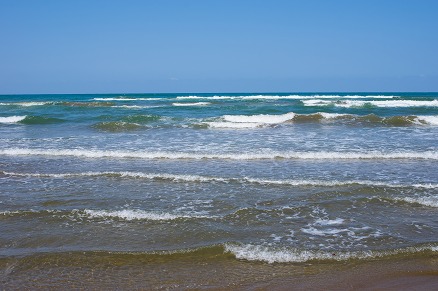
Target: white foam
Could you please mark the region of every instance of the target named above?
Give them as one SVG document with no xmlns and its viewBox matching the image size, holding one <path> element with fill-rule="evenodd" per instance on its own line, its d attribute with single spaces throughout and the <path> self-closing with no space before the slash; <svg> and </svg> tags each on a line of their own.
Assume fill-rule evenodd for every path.
<svg viewBox="0 0 438 291">
<path fill-rule="evenodd" d="M 289 99 L 296 100 L 313 99 L 317 98 L 322 99 L 359 99 L 363 98 L 370 99 L 368 98 L 388 99 L 393 98 L 399 96 L 395 96 L 389 95 L 388 96 L 382 95 L 344 95 L 346 96 L 338 95 L 260 95 L 238 96 L 229 96 L 223 95 L 225 96 L 179 96 L 175 99 L 194 99 L 227 100 L 285 100 Z"/>
<path fill-rule="evenodd" d="M 396 200 L 408 202 L 408 203 L 419 204 L 426 206 L 433 207 L 438 207 L 438 196 L 430 196 L 428 197 L 406 197 L 396 198 Z"/>
<path fill-rule="evenodd" d="M 308 234 L 313 235 L 321 236 L 334 235 L 340 233 L 346 232 L 350 232 L 350 230 L 346 228 L 344 229 L 317 229 L 313 227 L 309 227 L 307 228 L 301 228 L 301 231 Z"/>
<path fill-rule="evenodd" d="M 295 180 L 291 179 L 277 180 L 242 177 L 230 178 L 193 175 L 186 175 L 162 173 L 155 173 L 133 172 L 126 171 L 116 172 L 112 171 L 100 172 L 61 173 L 18 173 L 14 172 L 0 171 L 0 174 L 12 176 L 25 177 L 41 177 L 58 178 L 81 177 L 91 177 L 110 176 L 131 178 L 154 179 L 158 179 L 188 182 L 218 182 L 229 183 L 233 182 L 244 183 L 249 183 L 265 185 L 303 186 L 320 186 L 329 187 L 355 185 L 373 186 L 392 187 L 396 188 L 409 187 L 433 189 L 438 188 L 438 184 L 394 184 L 377 181 L 361 180 L 349 180 L 343 181 L 333 180 L 329 181 L 325 180 Z M 331 224 L 342 223 L 343 219 L 337 219 L 333 220 L 321 220 L 316 222 L 321 224 L 326 223 Z"/>
<path fill-rule="evenodd" d="M 438 116 L 418 116 L 417 119 L 418 120 L 421 122 L 422 121 L 428 123 L 426 124 L 434 125 L 438 125 Z"/>
<path fill-rule="evenodd" d="M 194 103 L 172 103 L 173 106 L 204 106 L 212 104 L 209 102 L 196 102 Z"/>
<path fill-rule="evenodd" d="M 264 125 L 261 123 L 257 123 L 253 122 L 249 123 L 244 123 L 226 122 L 204 122 L 211 128 L 216 128 L 243 129 L 254 128 L 261 127 Z"/>
<path fill-rule="evenodd" d="M 275 124 L 282 123 L 289 120 L 293 119 L 294 115 L 296 114 L 292 112 L 280 115 L 248 115 L 250 116 L 242 115 L 225 115 L 221 117 L 225 120 L 225 121 L 237 123 L 254 123 Z"/>
<path fill-rule="evenodd" d="M 7 106 L 9 105 L 18 106 L 28 107 L 33 106 L 41 106 L 49 104 L 53 104 L 53 102 L 17 102 L 13 103 L 0 103 L 0 105 Z"/>
<path fill-rule="evenodd" d="M 245 244 L 247 245 L 235 245 L 227 244 L 225 247 L 225 251 L 233 254 L 238 259 L 242 259 L 252 261 L 262 261 L 270 263 L 281 263 L 304 262 L 315 260 L 333 260 L 342 261 L 354 258 L 371 258 L 376 256 L 371 252 L 364 252 L 360 253 L 356 252 L 348 252 L 338 253 L 306 250 L 292 249 L 275 249 L 268 247 L 257 245 Z"/>
<path fill-rule="evenodd" d="M 333 119 L 345 116 L 351 116 L 350 114 L 346 114 L 332 113 L 319 112 L 316 114 L 320 114 L 323 118 L 328 119 Z"/>
<path fill-rule="evenodd" d="M 225 244 L 225 251 L 233 254 L 236 258 L 251 261 L 261 261 L 271 263 L 292 263 L 305 262 L 313 260 L 330 260 L 343 261 L 351 259 L 370 259 L 406 253 L 414 253 L 426 251 L 438 252 L 438 246 L 432 246 L 410 247 L 402 249 L 397 249 L 385 251 L 368 251 L 346 252 L 335 252 L 337 251 L 327 252 L 310 250 L 290 249 L 283 248 L 281 249 L 275 249 L 270 247 L 248 244 L 237 245 L 231 244 Z"/>
<path fill-rule="evenodd" d="M 111 108 L 119 108 L 136 109 L 141 109 L 152 108 L 163 107 L 161 106 L 147 106 L 131 105 L 119 105 L 117 106 L 111 106 Z"/>
<path fill-rule="evenodd" d="M 364 106 L 368 104 L 379 107 L 438 107 L 438 100 L 427 101 L 423 100 L 390 100 L 380 101 L 372 100 L 366 101 L 348 100 L 344 100 L 340 101 L 340 100 L 333 101 L 317 99 L 312 100 L 304 100 L 302 101 L 305 106 L 328 106 L 330 105 L 340 107 L 360 107 Z"/>
<path fill-rule="evenodd" d="M 322 226 L 333 225 L 339 225 L 344 223 L 344 219 L 338 218 L 332 220 L 328 219 L 320 219 L 316 220 L 315 224 L 322 225 Z"/>
<path fill-rule="evenodd" d="M 43 177 L 58 178 L 81 177 L 91 177 L 108 176 L 112 176 L 134 178 L 155 179 L 172 180 L 176 181 L 195 182 L 210 182 L 214 181 L 223 182 L 227 182 L 228 180 L 224 178 L 216 177 L 210 177 L 194 175 L 181 175 L 162 173 L 153 173 L 131 172 L 124 171 L 120 172 L 106 171 L 108 172 L 92 172 L 70 173 L 61 173 L 57 174 L 49 173 L 24 173 L 4 172 L 0 172 L 6 175 L 16 176 L 33 177 Z"/>
<path fill-rule="evenodd" d="M 179 214 L 173 214 L 162 212 L 161 213 L 157 212 L 152 212 L 140 210 L 135 209 L 133 210 L 126 209 L 117 211 L 97 210 L 91 210 L 87 209 L 82 212 L 88 217 L 91 218 L 113 218 L 121 219 L 129 221 L 136 220 L 152 220 L 156 221 L 163 220 L 173 220 L 183 218 L 207 218 L 204 216 L 191 215 Z"/>
<path fill-rule="evenodd" d="M 133 98 L 115 97 L 110 97 L 106 98 L 93 98 L 93 100 L 98 101 L 151 101 L 162 100 L 166 100 L 163 98 Z"/>
<path fill-rule="evenodd" d="M 27 117 L 25 116 L 11 116 L 7 117 L 0 117 L 0 123 L 16 123 L 21 121 L 25 119 Z"/>
<path fill-rule="evenodd" d="M 27 156 L 31 155 L 54 156 L 80 157 L 91 158 L 129 158 L 152 159 L 217 159 L 240 160 L 286 159 L 309 159 L 318 160 L 337 159 L 341 160 L 360 159 L 423 159 L 438 160 L 438 152 L 434 151 L 414 152 L 399 152 L 387 153 L 375 151 L 365 152 L 328 152 L 324 151 L 316 152 L 264 152 L 252 153 L 248 152 L 244 153 L 210 153 L 188 152 L 168 152 L 136 151 L 98 150 L 70 149 L 41 149 L 19 148 L 13 148 L 9 149 L 0 149 L 0 155 L 15 156 Z"/>
</svg>

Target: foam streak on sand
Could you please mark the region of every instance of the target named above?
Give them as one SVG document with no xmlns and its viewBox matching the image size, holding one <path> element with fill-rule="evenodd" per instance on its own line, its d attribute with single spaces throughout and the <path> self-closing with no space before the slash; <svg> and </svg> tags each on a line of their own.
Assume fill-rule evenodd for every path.
<svg viewBox="0 0 438 291">
<path fill-rule="evenodd" d="M 364 152 L 329 152 L 325 151 L 315 152 L 277 152 L 255 153 L 209 153 L 187 152 L 166 152 L 138 151 L 94 150 L 72 149 L 46 149 L 12 148 L 10 149 L 4 149 L 0 150 L 0 155 L 15 156 L 30 156 L 34 155 L 51 156 L 81 157 L 90 158 L 128 158 L 151 159 L 208 159 L 243 160 L 283 159 L 312 159 L 316 160 L 335 159 L 343 160 L 358 159 L 421 159 L 438 160 L 438 152 L 434 151 L 412 152 L 392 152 L 388 153 L 376 151 Z"/>
</svg>

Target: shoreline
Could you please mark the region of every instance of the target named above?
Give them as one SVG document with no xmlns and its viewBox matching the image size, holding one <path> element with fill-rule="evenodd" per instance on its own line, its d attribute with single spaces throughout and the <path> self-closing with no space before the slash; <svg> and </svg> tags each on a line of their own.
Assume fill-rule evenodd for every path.
<svg viewBox="0 0 438 291">
<path fill-rule="evenodd" d="M 231 256 L 218 256 L 214 254 L 202 257 L 194 256 L 176 256 L 169 260 L 159 258 L 143 258 L 133 255 L 121 255 L 116 258 L 112 255 L 100 254 L 93 255 L 80 252 L 60 255 L 52 254 L 40 255 L 21 258 L 0 258 L 0 287 L 5 290 L 34 289 L 48 289 L 59 290 L 67 288 L 92 289 L 122 289 L 183 290 L 202 289 L 225 290 L 381 290 L 430 290 L 438 288 L 438 255 L 360 261 L 354 260 L 343 262 L 327 262 L 288 264 L 253 262 L 238 260 Z"/>
</svg>

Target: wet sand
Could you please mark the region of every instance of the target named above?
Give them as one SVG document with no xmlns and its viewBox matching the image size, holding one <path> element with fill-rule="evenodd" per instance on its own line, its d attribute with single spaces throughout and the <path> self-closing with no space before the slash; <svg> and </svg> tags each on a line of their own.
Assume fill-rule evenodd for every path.
<svg viewBox="0 0 438 291">
<path fill-rule="evenodd" d="M 0 260 L 0 285 L 2 290 L 44 289 L 59 290 L 69 289 L 118 290 L 142 289 L 147 290 L 184 290 L 205 289 L 214 290 L 438 290 L 438 256 L 418 258 L 407 258 L 384 260 L 345 262 L 321 262 L 302 264 L 277 264 L 257 263 L 237 260 L 229 256 L 218 256 L 212 255 L 208 257 L 184 256 L 165 259 L 158 257 L 154 259 L 130 255 L 118 256 L 116 261 L 112 255 L 98 254 L 92 255 L 77 252 L 77 254 L 43 255 L 30 258 Z"/>
</svg>

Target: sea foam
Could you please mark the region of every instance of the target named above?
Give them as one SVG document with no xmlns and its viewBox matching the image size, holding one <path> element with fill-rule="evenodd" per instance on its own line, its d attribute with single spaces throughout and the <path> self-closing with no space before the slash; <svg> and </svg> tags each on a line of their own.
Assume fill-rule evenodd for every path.
<svg viewBox="0 0 438 291">
<path fill-rule="evenodd" d="M 16 123 L 21 121 L 25 119 L 28 116 L 10 116 L 8 117 L 0 117 L 0 123 Z"/>
<path fill-rule="evenodd" d="M 128 221 L 137 220 L 153 220 L 157 221 L 162 220 L 172 220 L 184 218 L 205 218 L 205 216 L 192 215 L 182 214 L 174 214 L 162 212 L 153 212 L 135 209 L 131 210 L 127 209 L 115 211 L 101 210 L 94 210 L 86 209 L 82 212 L 89 218 L 103 218 L 120 219 Z"/>
<path fill-rule="evenodd" d="M 171 104 L 174 106 L 204 106 L 212 104 L 209 102 L 202 102 L 186 103 L 180 103 L 176 102 Z"/>
<path fill-rule="evenodd" d="M 347 180 L 343 181 L 335 180 L 320 180 L 290 179 L 278 180 L 244 177 L 233 177 L 233 178 L 209 176 L 160 173 L 153 173 L 135 172 L 123 171 L 117 172 L 113 171 L 99 172 L 60 173 L 20 173 L 4 171 L 0 171 L 0 175 L 17 176 L 15 177 L 62 178 L 89 177 L 107 177 L 126 178 L 175 181 L 176 182 L 191 182 L 208 183 L 212 182 L 233 183 L 244 183 L 266 185 L 289 186 L 319 186 L 328 187 L 349 186 L 353 185 L 395 188 L 411 187 L 415 188 L 434 189 L 438 188 L 438 184 L 414 184 L 388 183 L 379 181 L 361 180 Z M 319 224 L 334 224 L 344 222 L 340 219 L 326 221 L 322 220 L 318 221 Z"/>
<path fill-rule="evenodd" d="M 289 99 L 294 100 L 317 99 L 315 98 L 322 99 L 368 99 L 372 98 L 379 99 L 389 99 L 394 98 L 399 96 L 389 95 L 250 95 L 244 96 L 218 95 L 213 96 L 177 96 L 176 99 L 182 99 L 180 100 L 189 99 L 195 99 L 218 100 L 287 100 Z"/>
<path fill-rule="evenodd" d="M 253 153 L 249 152 L 243 153 L 219 153 L 179 152 L 141 151 L 96 150 L 72 149 L 40 149 L 20 148 L 0 149 L 0 155 L 15 156 L 30 156 L 34 155 L 96 158 L 128 158 L 151 159 L 192 159 L 196 160 L 203 159 L 245 160 L 287 159 L 306 159 L 321 160 L 334 159 L 339 160 L 362 159 L 423 159 L 438 160 L 438 152 L 434 151 L 411 152 L 383 152 L 377 151 L 355 152 L 329 152 L 325 151 L 301 152 L 261 152 Z"/>
<path fill-rule="evenodd" d="M 296 114 L 292 112 L 280 115 L 263 115 L 265 114 L 257 115 L 226 115 L 222 116 L 223 119 L 228 122 L 243 123 L 256 123 L 273 124 L 282 123 L 289 120 L 293 119 L 294 115 Z"/>
<path fill-rule="evenodd" d="M 429 101 L 423 100 L 387 100 L 383 101 L 377 100 L 379 101 L 373 100 L 366 101 L 348 100 L 338 100 L 334 101 L 328 100 L 315 99 L 311 100 L 304 100 L 302 101 L 305 106 L 327 106 L 348 107 L 346 108 L 355 107 L 362 107 L 368 105 L 380 107 L 438 107 L 438 100 L 433 100 Z"/>
<path fill-rule="evenodd" d="M 438 196 L 430 196 L 428 197 L 402 197 L 396 198 L 396 200 L 414 204 L 418 204 L 431 207 L 438 207 Z"/>
<path fill-rule="evenodd" d="M 429 251 L 435 252 L 438 251 L 437 247 L 432 245 L 428 246 L 411 247 L 382 251 L 356 251 L 344 252 L 308 250 L 285 248 L 277 249 L 272 247 L 248 244 L 242 244 L 238 245 L 234 244 L 225 244 L 225 252 L 232 253 L 236 258 L 251 261 L 261 261 L 269 263 L 297 263 L 315 260 L 327 260 L 344 261 L 352 259 L 370 259 L 402 254 L 408 254 Z"/>
</svg>

